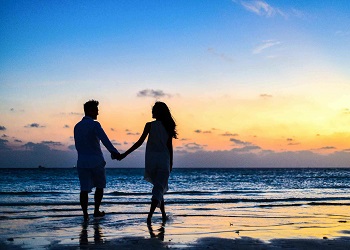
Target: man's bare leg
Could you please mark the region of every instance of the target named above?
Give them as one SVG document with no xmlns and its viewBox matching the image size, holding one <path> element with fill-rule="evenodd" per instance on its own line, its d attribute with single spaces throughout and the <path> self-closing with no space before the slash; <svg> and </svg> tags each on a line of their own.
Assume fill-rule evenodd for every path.
<svg viewBox="0 0 350 250">
<path fill-rule="evenodd" d="M 85 221 L 89 220 L 88 209 L 88 192 L 86 191 L 81 191 L 80 194 L 80 204 L 83 211 L 84 221 Z"/>
</svg>

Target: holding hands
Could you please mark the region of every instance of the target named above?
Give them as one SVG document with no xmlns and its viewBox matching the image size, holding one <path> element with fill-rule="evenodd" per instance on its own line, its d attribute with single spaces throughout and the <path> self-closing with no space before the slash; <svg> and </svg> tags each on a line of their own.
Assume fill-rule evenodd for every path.
<svg viewBox="0 0 350 250">
<path fill-rule="evenodd" d="M 111 153 L 111 157 L 114 161 L 116 158 L 119 162 L 120 161 L 126 157 L 126 154 L 124 153 L 122 154 L 113 152 Z"/>
</svg>

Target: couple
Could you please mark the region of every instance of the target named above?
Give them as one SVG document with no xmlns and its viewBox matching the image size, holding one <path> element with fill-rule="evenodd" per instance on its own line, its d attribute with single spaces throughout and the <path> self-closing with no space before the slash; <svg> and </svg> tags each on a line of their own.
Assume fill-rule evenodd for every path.
<svg viewBox="0 0 350 250">
<path fill-rule="evenodd" d="M 113 146 L 97 119 L 99 102 L 95 100 L 90 100 L 84 104 L 84 111 L 85 115 L 81 121 L 76 124 L 74 131 L 75 146 L 78 153 L 77 169 L 81 187 L 80 198 L 80 203 L 83 211 L 84 221 L 89 221 L 88 208 L 88 193 L 92 191 L 92 188 L 96 187 L 94 198 L 95 203 L 94 218 L 103 217 L 105 213 L 99 210 L 103 196 L 103 192 L 106 185 L 105 167 L 106 163 L 103 156 L 100 145 L 100 140 L 111 154 L 112 159 L 121 160 L 142 145 L 148 135 L 148 139 L 146 148 L 145 167 L 145 172 L 144 176 L 146 180 L 153 184 L 152 195 L 152 200 L 149 213 L 147 219 L 147 224 L 150 225 L 153 214 L 157 206 L 161 209 L 163 222 L 167 220 L 164 205 L 164 194 L 168 189 L 168 181 L 169 175 L 172 170 L 173 160 L 173 153 L 172 138 L 177 138 L 176 125 L 168 107 L 164 102 L 156 102 L 152 109 L 152 117 L 157 120 L 146 123 L 144 130 L 140 138 L 132 147 L 122 154 Z"/>
</svg>

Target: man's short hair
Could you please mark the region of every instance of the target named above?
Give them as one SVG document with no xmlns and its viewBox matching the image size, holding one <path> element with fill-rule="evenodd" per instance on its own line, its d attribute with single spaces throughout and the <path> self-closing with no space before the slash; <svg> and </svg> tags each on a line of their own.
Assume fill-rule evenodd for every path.
<svg viewBox="0 0 350 250">
<path fill-rule="evenodd" d="M 96 110 L 99 104 L 99 102 L 95 100 L 90 100 L 84 104 L 84 112 L 87 113 L 90 111 Z"/>
</svg>

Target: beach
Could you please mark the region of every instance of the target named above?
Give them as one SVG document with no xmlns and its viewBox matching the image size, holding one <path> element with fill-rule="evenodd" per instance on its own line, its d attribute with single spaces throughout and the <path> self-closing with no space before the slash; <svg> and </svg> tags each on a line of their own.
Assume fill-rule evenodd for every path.
<svg viewBox="0 0 350 250">
<path fill-rule="evenodd" d="M 92 219 L 87 223 L 83 223 L 79 216 L 74 216 L 70 218 L 58 216 L 53 218 L 31 219 L 25 219 L 14 221 L 6 235 L 1 235 L 1 249 L 169 249 L 302 249 L 349 249 L 350 243 L 350 218 L 348 214 L 348 206 L 325 206 L 312 208 L 301 207 L 291 210 L 283 208 L 268 210 L 255 217 L 250 217 L 247 211 L 235 211 L 233 216 L 222 216 L 202 213 L 198 216 L 195 211 L 186 215 L 177 215 L 177 208 L 170 206 L 169 211 L 169 220 L 162 225 L 160 213 L 155 214 L 153 224 L 149 227 L 145 223 L 138 223 L 142 218 L 146 219 L 146 214 L 119 214 L 113 210 L 102 219 Z M 72 220 L 77 222 L 76 226 L 72 224 Z"/>
<path fill-rule="evenodd" d="M 151 187 L 142 177 L 143 169 L 107 169 L 107 186 L 101 208 L 107 215 L 100 219 L 93 219 L 93 193 L 91 193 L 89 206 L 90 220 L 84 223 L 78 199 L 79 189 L 76 172 L 72 169 L 30 169 L 26 170 L 0 169 L 0 249 L 318 249 L 349 249 L 350 245 L 350 177 L 350 169 L 295 169 L 291 170 L 279 169 L 175 169 L 169 181 L 170 190 L 165 196 L 166 208 L 168 219 L 166 223 L 162 224 L 160 211 L 156 210 L 151 227 L 147 226 L 146 219 L 151 197 L 150 193 Z"/>
</svg>

